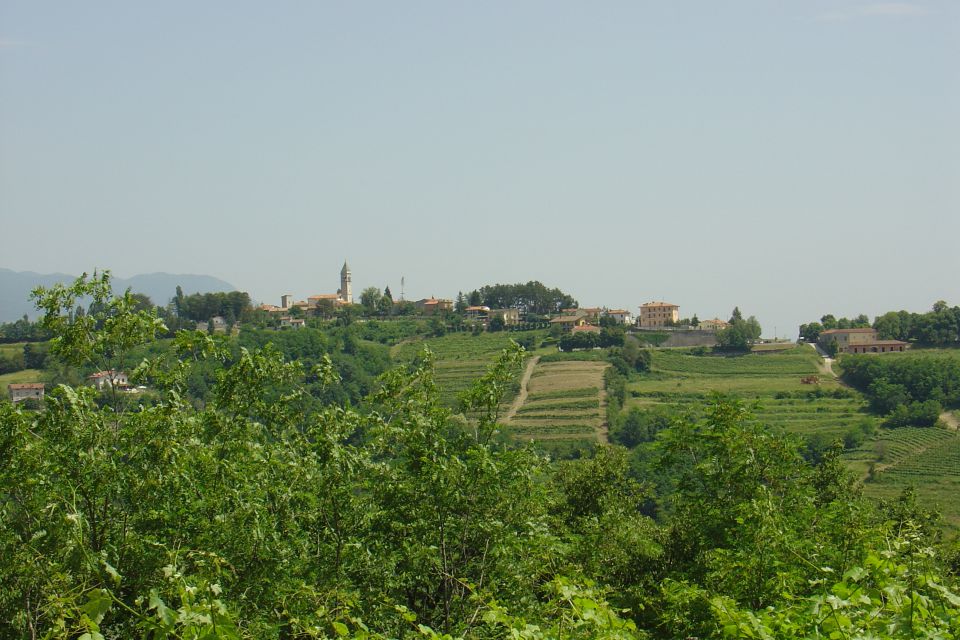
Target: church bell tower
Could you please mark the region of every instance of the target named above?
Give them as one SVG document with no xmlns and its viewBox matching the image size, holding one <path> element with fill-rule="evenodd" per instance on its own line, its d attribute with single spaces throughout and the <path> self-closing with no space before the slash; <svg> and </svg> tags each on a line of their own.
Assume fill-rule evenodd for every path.
<svg viewBox="0 0 960 640">
<path fill-rule="evenodd" d="M 345 261 L 340 273 L 340 299 L 342 302 L 351 303 L 353 302 L 352 293 L 352 283 L 351 272 L 346 261 Z"/>
</svg>

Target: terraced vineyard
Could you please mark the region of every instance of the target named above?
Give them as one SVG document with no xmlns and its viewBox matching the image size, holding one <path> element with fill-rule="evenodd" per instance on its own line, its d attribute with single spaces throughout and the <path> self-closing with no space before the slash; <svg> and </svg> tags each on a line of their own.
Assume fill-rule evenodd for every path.
<svg viewBox="0 0 960 640">
<path fill-rule="evenodd" d="M 952 429 L 903 427 L 895 429 L 883 430 L 877 440 L 866 444 L 851 455 L 853 467 L 870 479 L 865 485 L 865 493 L 875 497 L 892 499 L 897 497 L 905 487 L 914 487 L 921 503 L 938 509 L 943 513 L 946 524 L 953 533 L 960 532 L 960 433 Z"/>
<path fill-rule="evenodd" d="M 651 373 L 630 385 L 627 406 L 644 406 L 667 405 L 698 415 L 712 392 L 732 394 L 753 405 L 755 414 L 764 422 L 800 434 L 821 433 L 830 437 L 841 437 L 846 430 L 866 418 L 863 400 L 854 392 L 845 390 L 831 377 L 819 374 L 818 357 L 810 347 L 797 347 L 787 350 L 768 353 L 754 353 L 737 356 L 695 356 L 688 350 L 654 350 Z M 819 377 L 818 385 L 803 384 L 801 379 L 815 375 Z"/>
<path fill-rule="evenodd" d="M 510 346 L 511 340 L 519 341 L 532 336 L 537 344 L 545 334 L 542 330 L 529 332 L 497 332 L 474 335 L 470 333 L 458 333 L 437 337 L 404 342 L 392 348 L 391 355 L 395 362 L 411 362 L 425 346 L 433 352 L 435 359 L 435 379 L 440 389 L 441 399 L 447 406 L 456 407 L 458 400 L 458 394 L 467 388 L 478 378 L 484 374 L 502 350 Z"/>
<path fill-rule="evenodd" d="M 608 365 L 604 362 L 588 361 L 553 361 L 538 363 L 529 382 L 527 399 L 508 423 L 514 436 L 520 440 L 535 441 L 551 452 L 561 454 L 580 448 L 592 446 L 597 442 L 606 440 L 603 400 L 603 372 Z"/>
</svg>

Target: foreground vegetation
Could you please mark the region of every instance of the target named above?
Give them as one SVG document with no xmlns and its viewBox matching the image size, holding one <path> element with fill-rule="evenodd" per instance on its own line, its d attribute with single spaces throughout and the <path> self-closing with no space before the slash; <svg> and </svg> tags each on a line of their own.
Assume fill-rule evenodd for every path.
<svg viewBox="0 0 960 640">
<path fill-rule="evenodd" d="M 235 354 L 226 338 L 183 331 L 161 352 L 144 360 L 132 375 L 155 390 L 157 401 L 146 404 L 64 385 L 53 390 L 43 412 L 0 404 L 0 637 L 295 638 L 781 638 L 794 637 L 955 638 L 960 632 L 957 550 L 942 546 L 936 519 L 906 495 L 878 506 L 861 498 L 835 449 L 809 460 L 801 441 L 764 424 L 739 402 L 716 395 L 699 417 L 675 421 L 658 432 L 649 462 L 659 486 L 656 497 L 648 479 L 633 477 L 625 448 L 601 445 L 590 458 L 552 463 L 534 449 L 504 443 L 496 417 L 524 355 L 518 347 L 507 348 L 461 396 L 457 414 L 440 400 L 429 350 L 382 375 L 360 402 L 327 402 L 313 391 L 338 386 L 340 375 L 329 353 L 307 366 L 284 358 L 277 347 L 252 343 Z M 150 343 L 164 328 L 150 312 L 134 310 L 130 297 L 110 298 L 108 282 L 81 282 L 40 295 L 54 355 L 74 367 L 108 363 Z M 589 387 L 558 403 L 555 388 L 533 389 L 535 402 L 565 404 L 556 411 L 594 409 Z M 186 401 L 191 371 L 212 366 L 215 378 L 204 403 Z M 80 319 L 65 314 L 82 294 L 101 302 L 99 310 Z"/>
</svg>

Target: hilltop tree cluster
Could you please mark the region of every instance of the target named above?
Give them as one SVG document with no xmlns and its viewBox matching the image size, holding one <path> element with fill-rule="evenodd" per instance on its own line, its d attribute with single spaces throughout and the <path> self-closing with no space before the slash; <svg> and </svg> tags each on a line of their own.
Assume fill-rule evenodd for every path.
<svg viewBox="0 0 960 640">
<path fill-rule="evenodd" d="M 252 310 L 250 296 L 245 292 L 234 291 L 232 292 L 198 293 L 185 296 L 179 286 L 176 295 L 172 300 L 177 317 L 199 322 L 205 322 L 216 316 L 221 316 L 230 324 L 240 319 Z"/>
<path fill-rule="evenodd" d="M 462 295 L 458 296 L 458 307 L 467 305 L 483 305 L 493 308 L 514 308 L 519 309 L 521 313 L 528 314 L 545 315 L 559 313 L 562 309 L 578 307 L 578 303 L 574 298 L 557 288 L 549 289 L 538 281 L 531 281 L 524 284 L 503 284 L 487 285 L 473 291 L 465 298 Z"/>
<path fill-rule="evenodd" d="M 717 331 L 716 338 L 718 346 L 721 350 L 740 351 L 749 350 L 751 344 L 761 336 L 762 330 L 758 320 L 754 316 L 744 319 L 740 310 L 737 306 L 733 311 L 727 328 Z"/>
</svg>

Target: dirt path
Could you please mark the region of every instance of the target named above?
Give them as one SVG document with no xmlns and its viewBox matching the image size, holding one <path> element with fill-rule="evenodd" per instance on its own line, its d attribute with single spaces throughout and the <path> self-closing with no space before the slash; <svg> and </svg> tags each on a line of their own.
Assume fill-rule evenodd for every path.
<svg viewBox="0 0 960 640">
<path fill-rule="evenodd" d="M 609 426 L 606 418 L 607 414 L 606 410 L 607 398 L 607 391 L 602 387 L 599 391 L 599 404 L 601 415 L 601 421 L 600 426 L 595 429 L 595 434 L 598 441 L 604 444 L 609 444 Z"/>
<path fill-rule="evenodd" d="M 528 362 L 520 383 L 520 390 L 503 419 L 503 423 L 509 423 L 525 402 L 528 396 L 528 385 L 536 365 L 540 361 L 540 356 L 534 356 Z"/>
<path fill-rule="evenodd" d="M 818 370 L 823 374 L 836 378 L 837 376 L 832 367 L 834 361 L 820 346 L 815 343 L 807 343 L 815 350 L 822 360 L 817 363 Z"/>
</svg>

